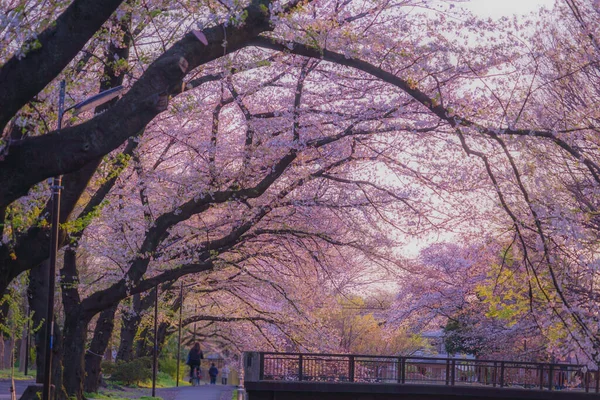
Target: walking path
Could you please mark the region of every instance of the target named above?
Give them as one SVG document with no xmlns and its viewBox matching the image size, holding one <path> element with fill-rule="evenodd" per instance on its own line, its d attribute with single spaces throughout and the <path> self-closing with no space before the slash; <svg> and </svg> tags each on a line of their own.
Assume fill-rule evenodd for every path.
<svg viewBox="0 0 600 400">
<path fill-rule="evenodd" d="M 231 400 L 233 391 L 236 386 L 222 385 L 200 385 L 202 386 L 192 387 L 186 386 L 179 389 L 177 394 L 174 400 Z"/>
<path fill-rule="evenodd" d="M 11 388 L 11 383 L 10 379 L 0 379 L 0 399 L 10 399 L 11 397 L 10 386 Z M 19 398 L 28 386 L 36 382 L 32 380 L 15 380 L 17 398 Z"/>
<path fill-rule="evenodd" d="M 188 386 L 168 388 L 157 388 L 156 395 L 167 400 L 231 400 L 236 386 L 230 385 L 202 385 L 196 387 Z M 11 398 L 10 392 L 11 380 L 0 379 L 0 400 L 7 400 Z M 136 389 L 129 393 L 125 391 L 117 396 L 128 398 L 130 394 L 132 399 L 137 399 L 141 395 L 150 396 L 150 389 Z M 22 380 L 20 381 L 15 381 L 17 400 L 28 386 L 36 383 L 32 380 Z"/>
</svg>

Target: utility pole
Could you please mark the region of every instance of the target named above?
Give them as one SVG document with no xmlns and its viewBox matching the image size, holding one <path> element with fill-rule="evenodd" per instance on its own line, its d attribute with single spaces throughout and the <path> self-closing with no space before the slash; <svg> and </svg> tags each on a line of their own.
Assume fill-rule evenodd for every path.
<svg viewBox="0 0 600 400">
<path fill-rule="evenodd" d="M 176 383 L 177 388 L 179 385 L 180 368 L 181 352 L 181 347 L 182 325 L 182 321 L 183 299 L 183 282 L 181 282 L 180 291 L 180 301 L 179 324 L 178 341 L 177 350 L 177 359 L 176 378 L 177 376 Z"/>
<path fill-rule="evenodd" d="M 153 362 L 153 366 L 152 389 L 152 397 L 155 397 L 156 384 L 157 368 L 158 359 L 157 355 L 158 351 L 158 325 L 157 321 L 158 317 L 158 293 L 159 289 L 158 284 L 155 289 L 155 297 L 154 320 L 154 343 Z"/>
</svg>

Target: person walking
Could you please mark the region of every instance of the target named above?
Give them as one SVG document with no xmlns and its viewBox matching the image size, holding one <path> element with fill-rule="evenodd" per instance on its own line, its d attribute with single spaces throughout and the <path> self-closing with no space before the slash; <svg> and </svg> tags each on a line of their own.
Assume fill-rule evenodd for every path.
<svg viewBox="0 0 600 400">
<path fill-rule="evenodd" d="M 187 360 L 187 364 L 190 368 L 190 384 L 194 376 L 194 369 L 198 369 L 198 374 L 201 372 L 200 367 L 200 361 L 204 358 L 203 353 L 200 348 L 200 343 L 196 342 L 188 354 Z"/>
<path fill-rule="evenodd" d="M 226 365 L 225 365 L 222 370 L 221 375 L 222 379 L 222 383 L 223 385 L 227 385 L 227 383 L 229 372 L 229 367 Z"/>
<path fill-rule="evenodd" d="M 208 373 L 210 377 L 210 384 L 216 384 L 216 379 L 219 371 L 218 370 L 214 363 L 212 363 Z"/>
</svg>

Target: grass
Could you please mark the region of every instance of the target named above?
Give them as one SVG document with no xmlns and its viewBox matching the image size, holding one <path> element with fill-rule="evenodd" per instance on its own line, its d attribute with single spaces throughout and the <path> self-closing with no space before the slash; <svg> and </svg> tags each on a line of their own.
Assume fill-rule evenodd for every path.
<svg viewBox="0 0 600 400">
<path fill-rule="evenodd" d="M 85 393 L 85 398 L 104 400 L 131 400 L 131 398 L 127 397 L 122 397 L 114 395 L 110 393 Z M 138 399 L 143 400 L 162 400 L 162 397 L 142 396 Z"/>
<path fill-rule="evenodd" d="M 175 379 L 169 375 L 165 373 L 160 372 L 157 374 L 156 387 L 161 388 L 176 387 L 176 383 Z M 141 382 L 138 386 L 142 388 L 152 388 L 152 380 L 147 380 L 149 381 Z M 189 384 L 186 380 L 185 384 Z M 180 380 L 180 386 L 182 383 Z"/>
<path fill-rule="evenodd" d="M 35 371 L 28 371 L 31 373 L 26 376 L 21 372 L 15 369 L 14 374 L 14 379 L 17 380 L 27 380 L 34 379 L 36 376 L 31 374 L 35 374 Z M 10 379 L 11 377 L 11 370 L 9 369 L 3 369 L 1 370 L 0 371 L 0 379 Z"/>
<path fill-rule="evenodd" d="M 137 397 L 123 397 L 124 394 L 120 393 L 114 393 L 105 391 L 101 391 L 97 393 L 85 393 L 85 398 L 95 399 L 100 400 L 129 400 L 133 399 L 146 400 L 162 400 L 162 397 L 143 396 Z"/>
<path fill-rule="evenodd" d="M 111 400 L 130 400 L 129 398 L 121 397 L 112 395 L 111 393 L 104 393 L 98 392 L 100 393 L 86 393 L 84 394 L 85 398 L 89 398 L 106 400 L 110 399 Z"/>
</svg>

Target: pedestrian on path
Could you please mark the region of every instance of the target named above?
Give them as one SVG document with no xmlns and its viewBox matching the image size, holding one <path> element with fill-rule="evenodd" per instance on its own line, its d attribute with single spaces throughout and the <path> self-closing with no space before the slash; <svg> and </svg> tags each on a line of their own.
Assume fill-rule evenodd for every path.
<svg viewBox="0 0 600 400">
<path fill-rule="evenodd" d="M 227 383 L 229 372 L 229 367 L 226 365 L 225 365 L 222 370 L 221 377 L 222 375 L 222 383 L 223 385 L 227 385 Z"/>
<path fill-rule="evenodd" d="M 208 372 L 210 377 L 210 384 L 216 384 L 216 379 L 219 371 L 218 370 L 214 363 L 212 363 L 210 368 Z"/>
</svg>

